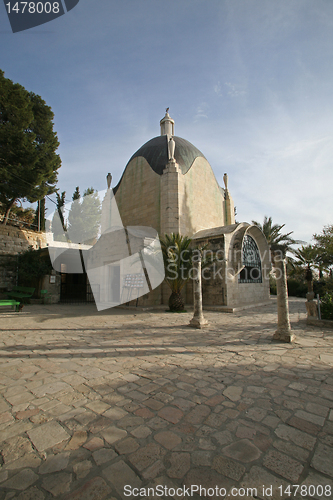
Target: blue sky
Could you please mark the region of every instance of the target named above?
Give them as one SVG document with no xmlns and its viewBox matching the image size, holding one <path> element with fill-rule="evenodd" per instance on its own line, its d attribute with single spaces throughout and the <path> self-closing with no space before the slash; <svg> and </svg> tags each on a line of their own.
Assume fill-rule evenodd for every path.
<svg viewBox="0 0 333 500">
<path fill-rule="evenodd" d="M 68 201 L 78 184 L 82 193 L 87 187 L 106 188 L 105 175 L 112 172 L 113 186 L 117 183 L 130 157 L 141 145 L 159 134 L 159 122 L 168 106 L 175 121 L 175 134 L 192 142 L 208 159 L 220 184 L 224 173 L 228 173 L 230 191 L 236 205 L 238 221 L 263 220 L 264 215 L 272 216 L 274 223 L 286 224 L 285 231 L 294 231 L 294 237 L 310 242 L 313 233 L 321 231 L 324 225 L 333 224 L 333 112 L 333 1 L 327 0 L 80 0 L 79 4 L 65 15 L 47 24 L 15 34 L 11 32 L 4 5 L 0 5 L 0 67 L 7 77 L 39 95 L 52 107 L 62 163 L 59 173 L 58 189 L 66 191 Z"/>
</svg>

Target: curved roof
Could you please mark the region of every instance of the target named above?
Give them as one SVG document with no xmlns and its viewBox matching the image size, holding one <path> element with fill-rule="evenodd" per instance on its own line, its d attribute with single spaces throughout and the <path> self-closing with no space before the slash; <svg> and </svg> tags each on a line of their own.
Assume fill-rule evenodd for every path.
<svg viewBox="0 0 333 500">
<path fill-rule="evenodd" d="M 168 162 L 168 135 L 162 135 L 154 138 L 149 141 L 133 154 L 126 166 L 125 170 L 130 162 L 134 159 L 140 157 L 144 157 L 154 172 L 161 176 Z M 182 138 L 176 136 L 172 136 L 175 142 L 175 159 L 178 164 L 183 175 L 190 169 L 194 161 L 198 157 L 205 158 L 203 154 L 194 146 L 188 141 Z M 112 190 L 116 192 L 121 182 L 122 178 L 114 189 Z"/>
</svg>

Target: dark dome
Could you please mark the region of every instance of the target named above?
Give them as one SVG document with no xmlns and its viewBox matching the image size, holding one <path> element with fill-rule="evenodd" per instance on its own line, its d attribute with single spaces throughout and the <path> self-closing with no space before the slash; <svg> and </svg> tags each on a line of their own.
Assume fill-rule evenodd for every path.
<svg viewBox="0 0 333 500">
<path fill-rule="evenodd" d="M 125 170 L 130 162 L 135 158 L 144 157 L 155 173 L 161 175 L 168 162 L 168 148 L 167 135 L 161 135 L 152 139 L 143 145 L 130 159 L 126 166 Z M 198 157 L 205 158 L 203 154 L 194 146 L 188 141 L 182 138 L 176 136 L 172 136 L 175 142 L 175 159 L 179 166 L 182 174 L 186 174 L 191 167 L 194 161 Z M 112 190 L 116 192 L 121 182 L 122 178 L 121 178 L 117 186 Z"/>
</svg>

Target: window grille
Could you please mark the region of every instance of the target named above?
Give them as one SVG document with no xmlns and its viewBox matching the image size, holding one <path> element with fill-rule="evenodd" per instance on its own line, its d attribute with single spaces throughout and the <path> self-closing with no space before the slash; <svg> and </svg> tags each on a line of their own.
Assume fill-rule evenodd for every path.
<svg viewBox="0 0 333 500">
<path fill-rule="evenodd" d="M 245 235 L 243 240 L 242 251 L 242 264 L 244 267 L 239 275 L 239 283 L 262 283 L 262 279 L 261 262 L 259 250 L 257 245 L 254 239 L 250 235 Z"/>
</svg>

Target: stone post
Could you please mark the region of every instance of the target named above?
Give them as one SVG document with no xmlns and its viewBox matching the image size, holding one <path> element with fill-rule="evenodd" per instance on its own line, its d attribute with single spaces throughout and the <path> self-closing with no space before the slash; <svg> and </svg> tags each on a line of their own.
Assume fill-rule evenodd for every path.
<svg viewBox="0 0 333 500">
<path fill-rule="evenodd" d="M 201 257 L 199 254 L 198 259 L 194 264 L 194 267 L 196 271 L 196 276 L 193 280 L 193 286 L 194 308 L 194 315 L 190 322 L 190 326 L 197 328 L 202 328 L 208 325 L 208 321 L 204 318 L 202 310 L 202 294 L 201 271 Z"/>
<path fill-rule="evenodd" d="M 285 252 L 281 249 L 272 250 L 272 257 L 273 263 L 276 273 L 277 297 L 277 305 L 278 327 L 273 336 L 273 340 L 277 340 L 289 343 L 295 341 L 295 336 L 292 332 L 290 324 L 287 283 L 286 269 Z"/>
<path fill-rule="evenodd" d="M 312 292 L 308 292 L 306 295 L 307 303 L 306 301 L 307 318 L 318 319 L 318 309 L 317 302 L 313 300 L 315 295 L 313 291 Z"/>
</svg>

